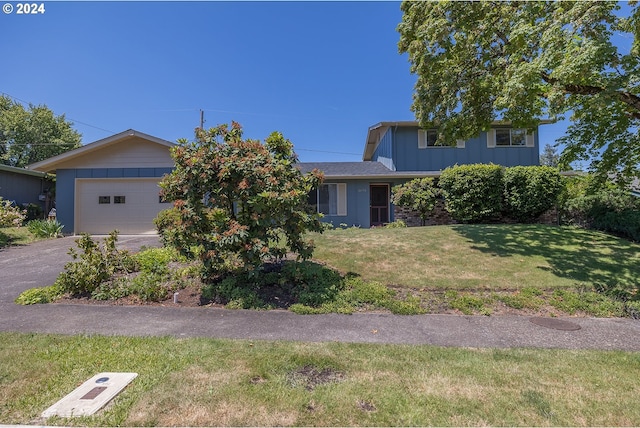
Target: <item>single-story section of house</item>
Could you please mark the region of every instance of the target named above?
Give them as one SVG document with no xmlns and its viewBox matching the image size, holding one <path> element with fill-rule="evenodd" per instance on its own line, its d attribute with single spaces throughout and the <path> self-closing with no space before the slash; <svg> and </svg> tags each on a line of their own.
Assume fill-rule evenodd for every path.
<svg viewBox="0 0 640 428">
<path fill-rule="evenodd" d="M 395 220 L 395 210 L 390 201 L 391 189 L 394 185 L 402 184 L 414 178 L 431 177 L 440 177 L 441 171 L 392 171 L 380 162 L 374 161 L 363 161 L 359 162 L 315 162 L 298 164 L 301 172 L 307 173 L 317 168 L 324 173 L 324 182 L 320 185 L 315 194 L 310 196 L 310 203 L 316 210 L 324 215 L 323 221 L 331 223 L 336 227 L 342 224 L 367 228 L 373 226 L 380 226 Z"/>
<path fill-rule="evenodd" d="M 5 165 L 0 165 L 0 198 L 14 202 L 18 206 L 22 207 L 30 204 L 34 204 L 38 206 L 46 213 L 50 209 L 51 193 L 55 186 L 53 177 L 43 172 L 36 171 Z"/>
<path fill-rule="evenodd" d="M 151 234 L 156 232 L 153 220 L 161 210 L 169 208 L 170 204 L 160 198 L 158 184 L 163 175 L 170 173 L 174 165 L 170 150 L 174 143 L 130 129 L 29 166 L 29 170 L 52 174 L 55 173 L 57 178 L 56 195 L 57 220 L 64 225 L 63 232 L 77 234 L 83 233 L 98 234 L 106 234 L 116 229 L 122 234 Z"/>
</svg>

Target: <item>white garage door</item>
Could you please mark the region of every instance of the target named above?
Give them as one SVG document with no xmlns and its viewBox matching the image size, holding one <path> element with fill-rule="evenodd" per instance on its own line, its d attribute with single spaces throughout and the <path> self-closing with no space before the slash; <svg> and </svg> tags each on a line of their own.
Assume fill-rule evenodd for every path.
<svg viewBox="0 0 640 428">
<path fill-rule="evenodd" d="M 160 203 L 159 196 L 158 178 L 147 179 L 143 178 L 129 179 L 80 179 L 76 179 L 75 233 L 107 234 L 116 229 L 122 234 L 152 234 L 156 232 L 153 220 L 161 210 L 170 208 L 170 204 Z"/>
</svg>

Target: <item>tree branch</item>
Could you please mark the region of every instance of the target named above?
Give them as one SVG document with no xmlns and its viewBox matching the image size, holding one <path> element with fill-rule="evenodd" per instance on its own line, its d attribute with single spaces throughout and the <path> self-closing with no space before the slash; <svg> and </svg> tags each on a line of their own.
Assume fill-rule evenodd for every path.
<svg viewBox="0 0 640 428">
<path fill-rule="evenodd" d="M 558 85 L 567 93 L 577 95 L 596 95 L 605 91 L 605 88 L 591 85 L 569 84 L 563 84 L 556 79 L 552 78 L 545 72 L 541 72 L 542 79 L 547 83 L 554 85 Z M 620 101 L 626 104 L 634 110 L 629 115 L 635 119 L 640 119 L 640 97 L 627 91 L 615 91 Z"/>
</svg>

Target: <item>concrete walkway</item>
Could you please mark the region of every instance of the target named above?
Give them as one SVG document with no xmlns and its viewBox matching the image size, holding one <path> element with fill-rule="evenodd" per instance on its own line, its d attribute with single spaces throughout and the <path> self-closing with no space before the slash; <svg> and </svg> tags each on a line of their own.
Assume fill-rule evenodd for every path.
<svg viewBox="0 0 640 428">
<path fill-rule="evenodd" d="M 439 346 L 509 348 L 516 347 L 619 350 L 640 351 L 640 321 L 628 319 L 574 318 L 543 320 L 517 316 L 470 316 L 436 315 L 403 316 L 374 313 L 347 315 L 298 315 L 284 311 L 235 311 L 211 308 L 181 308 L 177 305 L 163 307 L 56 304 L 24 306 L 13 304 L 14 299 L 25 289 L 51 284 L 70 257 L 65 253 L 73 244 L 73 238 L 64 238 L 52 241 L 43 241 L 27 246 L 0 250 L 0 331 L 49 333 L 148 336 L 207 337 L 258 340 L 329 341 L 410 344 L 426 344 Z M 157 237 L 120 237 L 120 246 L 136 250 L 142 245 L 158 245 Z"/>
</svg>

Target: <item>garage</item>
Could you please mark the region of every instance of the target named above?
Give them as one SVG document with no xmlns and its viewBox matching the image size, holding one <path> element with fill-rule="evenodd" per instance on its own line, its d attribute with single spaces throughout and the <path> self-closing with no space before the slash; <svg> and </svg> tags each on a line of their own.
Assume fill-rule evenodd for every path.
<svg viewBox="0 0 640 428">
<path fill-rule="evenodd" d="M 28 169 L 56 175 L 56 189 L 55 204 L 57 219 L 63 226 L 63 234 L 76 234 L 86 233 L 98 235 L 107 234 L 117 229 L 120 234 L 157 234 L 153 220 L 161 210 L 170 208 L 172 204 L 160 202 L 158 183 L 162 177 L 172 172 L 174 164 L 170 151 L 174 143 L 131 129 L 31 165 Z"/>
<path fill-rule="evenodd" d="M 151 234 L 156 233 L 153 220 L 162 209 L 170 208 L 170 204 L 160 203 L 158 178 L 138 179 L 76 179 L 76 202 L 75 229 L 76 233 L 107 234 L 116 229 L 122 234 Z"/>
</svg>

